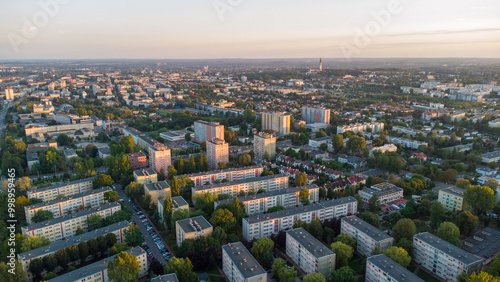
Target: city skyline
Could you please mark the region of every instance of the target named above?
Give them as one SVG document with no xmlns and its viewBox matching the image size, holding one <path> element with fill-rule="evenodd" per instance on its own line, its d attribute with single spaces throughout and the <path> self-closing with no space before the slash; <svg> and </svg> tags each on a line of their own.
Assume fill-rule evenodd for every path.
<svg viewBox="0 0 500 282">
<path fill-rule="evenodd" d="M 500 58 L 500 20 L 497 15 L 500 10 L 500 3 L 490 0 L 474 1 L 442 1 L 437 3 L 427 0 L 416 3 L 405 1 L 359 1 L 355 3 L 336 3 L 320 0 L 313 5 L 306 5 L 299 1 L 229 1 L 225 0 L 166 3 L 158 1 L 141 2 L 123 1 L 108 1 L 100 3 L 93 1 L 46 0 L 42 1 L 12 2 L 5 3 L 0 15 L 3 21 L 0 31 L 0 59 L 166 59 L 263 58 L 403 58 L 428 58 L 447 57 L 476 58 Z"/>
</svg>

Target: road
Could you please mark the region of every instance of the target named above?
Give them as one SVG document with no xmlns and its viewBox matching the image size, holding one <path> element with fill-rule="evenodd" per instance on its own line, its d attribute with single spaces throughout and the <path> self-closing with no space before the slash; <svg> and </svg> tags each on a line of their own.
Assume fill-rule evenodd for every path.
<svg viewBox="0 0 500 282">
<path fill-rule="evenodd" d="M 154 256 L 162 265 L 166 265 L 166 261 L 157 246 L 153 239 L 149 234 L 146 228 L 134 210 L 133 204 L 128 202 L 128 198 L 122 188 L 121 184 L 115 184 L 116 190 L 121 198 L 124 199 L 124 203 L 129 207 L 132 212 L 132 220 L 137 224 L 145 239 L 145 241 L 149 247 Z M 163 243 L 168 250 L 167 246 L 164 241 Z M 150 223 L 152 226 L 154 224 Z M 158 236 L 162 237 L 159 234 Z"/>
</svg>

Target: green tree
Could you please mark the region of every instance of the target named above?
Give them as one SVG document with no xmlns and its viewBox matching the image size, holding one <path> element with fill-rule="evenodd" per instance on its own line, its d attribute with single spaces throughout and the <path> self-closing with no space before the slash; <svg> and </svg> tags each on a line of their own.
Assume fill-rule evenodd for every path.
<svg viewBox="0 0 500 282">
<path fill-rule="evenodd" d="M 460 230 L 459 229 L 456 225 L 451 222 L 442 222 L 437 230 L 437 236 L 444 240 L 449 242 L 460 247 L 461 246 L 461 242 L 459 238 L 460 234 Z"/>
<path fill-rule="evenodd" d="M 477 186 L 466 189 L 464 196 L 464 200 L 466 204 L 472 211 L 474 214 L 481 215 L 490 210 L 494 208 L 497 202 L 494 195 L 494 191 L 490 188 L 486 186 L 477 185 Z"/>
<path fill-rule="evenodd" d="M 279 211 L 287 209 L 286 208 L 280 205 L 275 205 L 277 206 L 272 207 L 267 210 L 267 214 L 268 213 Z"/>
<path fill-rule="evenodd" d="M 380 220 L 377 214 L 370 212 L 367 211 L 367 212 L 362 213 L 360 216 L 361 219 L 374 226 L 378 228 L 380 227 Z"/>
<path fill-rule="evenodd" d="M 272 271 L 274 275 L 278 278 L 278 281 L 291 282 L 295 281 L 297 274 L 297 272 L 293 266 L 289 270 L 288 268 L 285 260 L 281 258 L 276 258 L 278 259 L 275 259 L 273 264 L 272 267 Z"/>
<path fill-rule="evenodd" d="M 78 246 L 77 245 L 67 246 L 66 250 L 70 259 L 70 261 L 74 262 L 79 260 L 80 259 L 80 255 Z M 114 236 L 115 236 L 114 234 L 110 233 L 108 233 Z"/>
<path fill-rule="evenodd" d="M 309 197 L 310 195 L 309 189 L 308 189 L 304 187 L 304 188 L 301 189 L 299 193 L 299 199 L 303 206 L 311 204 L 310 203 Z"/>
<path fill-rule="evenodd" d="M 302 281 L 305 282 L 326 282 L 326 280 L 324 276 L 322 274 L 318 273 L 309 273 L 304 277 Z"/>
<path fill-rule="evenodd" d="M 332 137 L 332 145 L 336 153 L 340 151 L 344 145 L 344 139 L 342 135 L 341 134 L 337 134 Z"/>
<path fill-rule="evenodd" d="M 119 196 L 117 192 L 115 191 L 108 191 L 104 193 L 104 199 L 109 202 L 114 202 L 119 200 Z"/>
<path fill-rule="evenodd" d="M 88 246 L 88 250 L 90 255 L 93 257 L 94 257 L 98 254 L 100 250 L 99 251 L 99 246 L 97 240 L 94 238 L 92 238 L 87 241 L 86 242 Z"/>
<path fill-rule="evenodd" d="M 0 277 L 2 277 L 2 281 L 5 282 L 12 282 L 27 281 L 27 274 L 23 267 L 22 263 L 16 259 L 15 264 L 15 269 L 14 274 L 10 273 L 9 271 L 11 268 L 4 262 L 0 262 Z"/>
<path fill-rule="evenodd" d="M 323 234 L 323 228 L 319 219 L 320 218 L 315 218 L 309 225 L 309 232 L 313 237 L 318 238 L 322 238 Z"/>
<path fill-rule="evenodd" d="M 101 215 L 97 214 L 93 214 L 89 216 L 88 217 L 87 219 L 88 231 L 91 231 L 99 228 L 102 227 L 103 223 L 103 218 Z"/>
<path fill-rule="evenodd" d="M 493 190 L 496 190 L 498 186 L 498 182 L 497 180 L 492 178 L 493 179 L 488 180 L 485 184 L 484 186 L 486 186 Z"/>
<path fill-rule="evenodd" d="M 396 241 L 398 241 L 403 238 L 405 238 L 412 241 L 414 236 L 416 232 L 416 227 L 414 222 L 410 219 L 404 218 L 406 219 L 400 219 L 393 228 L 392 230 L 392 234 Z"/>
<path fill-rule="evenodd" d="M 306 173 L 300 173 L 295 176 L 295 186 L 298 187 L 307 185 L 307 177 Z"/>
<path fill-rule="evenodd" d="M 42 258 L 44 268 L 48 271 L 46 272 L 51 272 L 58 266 L 58 262 L 54 255 L 50 254 Z"/>
<path fill-rule="evenodd" d="M 189 258 L 178 258 L 174 257 L 169 260 L 164 268 L 164 273 L 166 274 L 175 273 L 179 281 L 193 282 L 196 281 L 197 276 L 195 272 L 193 271 L 193 267 L 192 263 Z"/>
<path fill-rule="evenodd" d="M 353 255 L 353 248 L 350 246 L 341 242 L 335 242 L 331 244 L 331 249 L 336 255 L 336 263 L 337 267 L 347 266 L 349 262 Z"/>
<path fill-rule="evenodd" d="M 28 191 L 32 189 L 32 182 L 31 178 L 25 176 L 20 178 L 16 181 L 15 186 L 18 190 L 24 191 Z"/>
<path fill-rule="evenodd" d="M 190 140 L 191 142 L 192 137 L 191 139 L 191 134 L 190 133 L 186 133 L 185 136 L 185 140 L 189 142 Z"/>
<path fill-rule="evenodd" d="M 46 221 L 50 219 L 53 219 L 53 213 L 50 211 L 44 210 L 40 210 L 32 217 L 32 221 L 35 223 Z"/>
<path fill-rule="evenodd" d="M 404 267 L 407 268 L 409 265 L 411 261 L 411 257 L 410 256 L 406 250 L 402 248 L 394 246 L 392 246 L 384 252 L 385 255 Z"/>
<path fill-rule="evenodd" d="M 29 271 L 36 277 L 40 278 L 40 276 L 43 270 L 43 263 L 42 259 L 38 258 L 36 258 L 32 260 L 29 265 Z M 38 280 L 40 280 L 39 278 Z M 21 281 L 23 281 L 22 279 Z M 22 267 L 21 268 L 22 270 Z"/>
<path fill-rule="evenodd" d="M 138 281 L 140 273 L 140 266 L 138 261 L 136 257 L 126 252 L 122 252 L 113 259 L 113 260 L 109 262 L 108 267 L 108 276 L 110 281 L 121 282 L 127 282 Z"/>
<path fill-rule="evenodd" d="M 26 252 L 35 249 L 48 245 L 51 243 L 49 239 L 45 237 L 43 237 L 36 235 L 38 236 L 29 236 L 24 238 L 21 245 L 21 250 L 22 252 Z"/>
<path fill-rule="evenodd" d="M 380 210 L 380 203 L 378 195 L 375 192 L 370 198 L 368 202 L 368 206 L 370 211 L 376 213 Z"/>
<path fill-rule="evenodd" d="M 335 282 L 356 282 L 357 280 L 356 276 L 355 275 L 355 271 L 349 267 L 347 266 L 343 266 L 345 267 L 341 267 L 334 272 L 333 271 L 332 277 L 332 281 Z"/>
<path fill-rule="evenodd" d="M 478 217 L 472 214 L 471 212 L 467 211 L 463 211 L 457 215 L 455 219 L 455 223 L 460 230 L 462 234 L 466 235 L 467 236 L 471 236 L 475 233 L 479 223 L 479 221 Z"/>
<path fill-rule="evenodd" d="M 163 217 L 166 225 L 169 229 L 172 223 L 173 208 L 172 204 L 172 200 L 170 196 L 167 196 L 163 204 Z"/>
<path fill-rule="evenodd" d="M 124 233 L 125 233 L 126 240 L 125 240 L 127 244 L 134 246 L 137 246 L 143 243 L 144 242 L 144 238 L 142 233 L 136 224 L 131 224 L 128 229 L 126 229 Z"/>
<path fill-rule="evenodd" d="M 117 240 L 116 235 L 112 233 L 107 233 L 105 237 L 107 242 L 107 247 L 110 248 L 116 244 Z"/>
<path fill-rule="evenodd" d="M 236 219 L 234 217 L 232 212 L 231 212 L 227 209 L 217 209 L 212 215 L 210 222 L 214 225 L 223 227 L 225 231 L 231 230 L 231 229 L 235 227 L 236 223 Z"/>
<path fill-rule="evenodd" d="M 180 186 L 178 181 L 176 177 L 173 177 L 170 184 L 171 188 L 172 195 L 176 196 L 180 195 Z"/>
<path fill-rule="evenodd" d="M 341 242 L 353 248 L 357 247 L 356 246 L 356 239 L 353 238 L 347 234 L 340 234 L 335 238 L 335 242 Z"/>
<path fill-rule="evenodd" d="M 494 276 L 500 276 L 500 257 L 496 257 L 490 265 L 487 270 L 488 273 Z"/>
<path fill-rule="evenodd" d="M 75 233 L 75 236 L 81 235 L 82 234 L 86 232 L 80 227 L 78 227 Z"/>
<path fill-rule="evenodd" d="M 101 173 L 100 175 L 99 173 L 93 181 L 93 188 L 96 189 L 109 186 L 112 186 L 114 182 L 110 175 L 104 174 Z"/>
<path fill-rule="evenodd" d="M 430 211 L 430 215 L 431 227 L 433 228 L 437 228 L 438 226 L 446 216 L 446 212 L 445 209 L 442 204 L 436 201 L 431 206 Z"/>
<path fill-rule="evenodd" d="M 251 253 L 259 260 L 261 259 L 264 253 L 269 251 L 270 253 L 274 248 L 274 242 L 270 239 L 266 237 L 262 237 L 258 241 L 254 243 L 251 249 Z"/>
<path fill-rule="evenodd" d="M 350 137 L 346 145 L 347 149 L 351 152 L 359 154 L 358 155 L 363 151 L 367 149 L 366 144 L 366 140 L 362 137 L 360 137 L 356 135 Z"/>
<path fill-rule="evenodd" d="M 80 242 L 78 245 L 79 252 L 80 258 L 82 261 L 82 262 L 86 260 L 89 255 L 89 247 L 87 243 L 85 242 Z"/>
<path fill-rule="evenodd" d="M 57 259 L 58 265 L 65 269 L 67 269 L 68 265 L 70 261 L 70 258 L 66 250 L 67 249 L 61 249 L 57 250 L 54 256 Z"/>
<path fill-rule="evenodd" d="M 60 134 L 56 139 L 59 145 L 63 146 L 70 147 L 74 140 L 65 134 Z"/>
</svg>

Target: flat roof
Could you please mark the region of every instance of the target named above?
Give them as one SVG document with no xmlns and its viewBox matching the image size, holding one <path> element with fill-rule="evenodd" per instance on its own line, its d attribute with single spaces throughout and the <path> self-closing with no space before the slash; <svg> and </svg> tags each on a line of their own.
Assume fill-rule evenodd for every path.
<svg viewBox="0 0 500 282">
<path fill-rule="evenodd" d="M 439 190 L 439 194 L 441 192 L 446 192 L 446 193 L 461 197 L 465 196 L 464 195 L 465 190 L 454 186 Z"/>
<path fill-rule="evenodd" d="M 200 227 L 202 231 L 209 228 L 213 226 L 202 216 L 196 216 L 198 217 L 194 217 L 176 221 L 176 222 L 184 232 L 185 233 L 189 233 L 196 232 L 196 228 Z"/>
<path fill-rule="evenodd" d="M 140 168 L 142 169 L 135 170 L 134 173 L 135 175 L 140 176 L 144 176 L 155 175 L 157 174 L 156 171 L 150 168 Z"/>
<path fill-rule="evenodd" d="M 237 168 L 231 168 L 215 170 L 204 172 L 195 173 L 185 175 L 188 177 L 195 177 L 209 175 L 213 174 L 226 173 L 246 170 L 263 168 L 263 166 L 261 165 L 254 165 L 252 166 L 243 167 Z"/>
<path fill-rule="evenodd" d="M 335 253 L 314 237 L 303 228 L 297 228 L 289 230 L 285 232 L 292 237 L 314 256 L 317 258 L 328 256 L 335 255 Z"/>
<path fill-rule="evenodd" d="M 45 187 L 37 188 L 35 188 L 29 191 L 29 192 L 34 193 L 42 192 L 42 191 L 60 188 L 63 187 L 80 183 L 92 181 L 95 179 L 95 175 L 94 177 L 91 177 L 77 180 L 59 184 Z"/>
<path fill-rule="evenodd" d="M 303 213 L 309 211 L 313 211 L 344 204 L 357 202 L 358 201 L 351 196 L 318 203 L 311 204 L 306 206 L 301 206 L 280 211 L 264 214 L 262 215 L 258 214 L 250 216 L 243 219 L 250 223 L 261 222 L 273 219 L 281 218 L 286 216 L 290 216 Z"/>
<path fill-rule="evenodd" d="M 175 207 L 176 204 L 178 207 L 186 205 L 188 205 L 188 202 L 181 196 L 176 196 L 171 198 L 172 202 L 172 203 Z"/>
<path fill-rule="evenodd" d="M 367 262 L 371 263 L 377 267 L 385 273 L 386 273 L 394 279 L 394 281 L 424 281 L 416 275 L 410 271 L 383 254 L 378 254 L 380 255 L 375 255 L 367 258 Z"/>
<path fill-rule="evenodd" d="M 346 216 L 348 217 L 344 217 L 340 220 L 343 222 L 346 222 L 351 225 L 358 229 L 360 231 L 376 241 L 382 241 L 393 238 L 386 233 L 377 228 L 356 216 Z"/>
<path fill-rule="evenodd" d="M 235 181 L 216 184 L 201 186 L 194 187 L 195 191 L 199 191 L 212 189 L 221 187 L 225 187 L 230 186 L 246 183 L 259 182 L 277 178 L 289 178 L 289 176 L 282 174 L 278 174 L 274 175 L 271 175 L 259 177 L 244 179 Z"/>
<path fill-rule="evenodd" d="M 145 186 L 149 191 L 156 190 L 163 190 L 171 187 L 170 186 L 166 181 L 160 181 L 158 182 L 145 184 Z"/>
<path fill-rule="evenodd" d="M 76 245 L 82 242 L 88 241 L 90 239 L 95 238 L 102 235 L 104 236 L 109 233 L 125 228 L 129 225 L 129 221 L 122 221 L 117 223 L 101 228 L 76 236 L 70 237 L 64 240 L 57 241 L 45 246 L 25 252 L 18 254 L 18 257 L 23 258 L 23 260 L 28 260 L 33 259 L 39 257 L 45 253 L 52 251 L 56 251 L 67 247 L 72 245 Z"/>
<path fill-rule="evenodd" d="M 55 199 L 48 201 L 27 206 L 25 207 L 29 210 L 40 207 L 53 205 L 59 203 L 68 201 L 95 194 L 104 193 L 108 191 L 112 191 L 112 188 L 108 186 L 109 187 L 104 187 L 96 189 L 94 189 L 84 192 L 65 197 Z"/>
<path fill-rule="evenodd" d="M 150 280 L 152 282 L 179 282 L 179 281 L 175 273 L 170 273 L 172 274 L 168 274 L 155 277 Z"/>
<path fill-rule="evenodd" d="M 488 227 L 478 231 L 470 237 L 464 240 L 461 248 L 466 251 L 481 257 L 485 259 L 489 259 L 496 255 L 500 250 L 500 231 L 493 229 Z"/>
<path fill-rule="evenodd" d="M 302 188 L 313 189 L 319 189 L 319 188 L 316 184 L 312 184 L 312 185 L 303 186 L 299 187 L 294 187 L 267 192 L 255 194 L 248 196 L 241 197 L 237 197 L 239 201 L 243 202 L 265 198 L 288 194 L 299 192 Z M 232 203 L 233 199 L 234 198 L 231 198 L 216 202 L 219 204 Z"/>
<path fill-rule="evenodd" d="M 81 211 L 71 214 L 59 217 L 45 221 L 37 223 L 36 223 L 23 227 L 22 228 L 27 232 L 31 231 L 48 226 L 60 223 L 69 220 L 80 217 L 89 215 L 101 210 L 105 210 L 111 208 L 119 206 L 121 207 L 121 205 L 117 202 L 111 202 L 113 203 L 108 203 L 100 206 L 89 209 L 85 209 Z"/>
<path fill-rule="evenodd" d="M 253 256 L 244 246 L 241 242 L 235 242 L 237 243 L 232 243 L 222 246 L 223 252 L 225 252 L 233 262 L 234 266 L 236 266 L 244 278 L 248 278 L 260 275 L 267 274 L 264 270 Z"/>
<path fill-rule="evenodd" d="M 418 234 L 414 235 L 414 240 L 417 239 L 426 243 L 448 255 L 461 262 L 468 265 L 484 260 L 480 257 L 466 251 L 438 237 L 427 232 L 423 232 Z"/>
<path fill-rule="evenodd" d="M 485 158 L 493 158 L 500 157 L 500 150 L 496 151 L 495 151 L 483 154 L 482 157 Z"/>
<path fill-rule="evenodd" d="M 112 256 L 99 261 L 78 269 L 57 277 L 48 281 L 55 282 L 61 282 L 76 281 L 84 277 L 100 272 L 108 268 L 108 263 L 114 259 L 118 254 Z M 145 251 L 140 247 L 135 247 L 126 251 L 135 257 L 145 254 Z"/>
</svg>

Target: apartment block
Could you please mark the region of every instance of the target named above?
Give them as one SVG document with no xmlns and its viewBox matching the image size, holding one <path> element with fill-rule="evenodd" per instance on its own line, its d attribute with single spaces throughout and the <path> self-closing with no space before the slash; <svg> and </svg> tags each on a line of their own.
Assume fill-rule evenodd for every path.
<svg viewBox="0 0 500 282">
<path fill-rule="evenodd" d="M 356 239 L 356 247 L 358 252 L 366 257 L 370 257 L 375 249 L 377 249 L 382 252 L 391 247 L 393 243 L 394 238 L 390 236 L 386 233 L 382 231 L 368 223 L 362 220 L 356 216 L 349 216 L 341 219 L 341 233 L 346 234 L 355 239 Z"/>
<path fill-rule="evenodd" d="M 304 188 L 308 189 L 310 194 L 309 199 L 310 203 L 314 203 L 319 201 L 319 187 L 314 184 L 309 186 L 295 187 L 267 192 L 242 197 L 238 197 L 238 200 L 243 204 L 246 214 L 250 215 L 267 212 L 267 210 L 278 205 L 280 205 L 286 208 L 290 208 L 302 205 L 299 199 L 299 194 L 301 189 Z M 215 208 L 221 204 L 228 204 L 232 203 L 233 199 L 227 199 L 225 200 L 214 202 Z"/>
<path fill-rule="evenodd" d="M 181 209 L 189 210 L 189 205 L 187 201 L 181 196 L 177 196 L 175 197 L 171 197 L 172 202 L 173 212 L 174 212 Z M 158 200 L 157 206 L 158 212 L 162 222 L 165 220 L 163 216 L 164 206 L 164 200 L 160 200 L 159 202 Z"/>
<path fill-rule="evenodd" d="M 95 189 L 85 192 L 66 197 L 56 199 L 49 201 L 36 204 L 24 207 L 26 219 L 28 224 L 31 224 L 33 216 L 35 216 L 37 212 L 42 210 L 49 211 L 53 213 L 53 217 L 55 218 L 76 212 L 78 210 L 84 209 L 90 207 L 95 207 L 103 204 L 105 200 L 104 199 L 104 193 L 113 190 L 109 187 L 104 187 L 99 189 Z"/>
<path fill-rule="evenodd" d="M 240 193 L 250 193 L 248 192 L 256 193 L 258 190 L 263 189 L 268 192 L 271 191 L 279 190 L 288 188 L 289 182 L 289 177 L 285 175 L 280 174 L 276 175 L 272 175 L 255 178 L 223 183 L 204 186 L 192 187 L 192 194 L 205 193 L 211 193 L 216 195 L 223 194 L 228 194 L 232 196 L 236 196 Z"/>
<path fill-rule="evenodd" d="M 491 162 L 496 162 L 500 161 L 500 150 L 496 150 L 498 151 L 495 151 L 483 154 L 482 157 L 482 162 L 486 164 L 490 163 Z"/>
<path fill-rule="evenodd" d="M 302 110 L 302 120 L 303 120 L 308 124 L 321 123 L 325 124 L 329 124 L 330 122 L 330 109 L 328 109 L 321 107 L 303 107 Z"/>
<path fill-rule="evenodd" d="M 383 254 L 380 254 L 367 258 L 366 263 L 365 282 L 403 282 L 407 281 L 418 282 L 425 282 L 412 272 L 402 266 Z"/>
<path fill-rule="evenodd" d="M 171 195 L 171 188 L 169 184 L 165 181 L 160 181 L 158 182 L 145 184 L 144 187 L 145 195 L 151 195 L 151 203 L 157 205 L 159 201 L 163 201 L 166 197 L 170 197 Z"/>
<path fill-rule="evenodd" d="M 109 262 L 113 261 L 117 254 L 86 266 L 49 280 L 51 282 L 66 282 L 70 281 L 75 282 L 105 282 L 109 281 L 108 274 L 108 266 Z M 148 270 L 147 253 L 140 247 L 135 247 L 131 249 L 126 251 L 124 251 L 135 257 L 139 264 L 139 277 L 142 277 L 148 274 Z"/>
<path fill-rule="evenodd" d="M 14 100 L 14 90 L 11 88 L 6 88 L 5 91 L 5 99 L 8 100 Z"/>
<path fill-rule="evenodd" d="M 65 134 L 71 137 L 75 137 L 75 132 L 80 131 L 81 135 L 85 133 L 82 131 L 91 131 L 90 135 L 95 136 L 94 127 L 94 123 L 80 123 L 76 124 L 55 125 L 51 126 L 36 124 L 29 124 L 25 126 L 25 133 L 27 137 L 35 136 L 37 134 L 47 135 L 49 138 L 52 137 L 57 136 L 61 134 Z"/>
<path fill-rule="evenodd" d="M 33 259 L 40 258 L 40 259 L 51 254 L 55 254 L 57 250 L 66 248 L 70 246 L 77 245 L 81 242 L 85 242 L 91 239 L 102 235 L 103 237 L 109 233 L 115 234 L 118 242 L 125 243 L 125 229 L 128 229 L 129 224 L 126 220 L 121 222 L 117 223 L 101 228 L 76 236 L 67 238 L 66 240 L 57 241 L 45 246 L 25 252 L 17 254 L 17 258 L 21 263 L 28 276 L 29 281 L 33 278 L 32 274 L 29 270 L 29 265 Z"/>
<path fill-rule="evenodd" d="M 142 168 L 144 168 L 148 166 L 147 156 L 142 151 L 140 152 L 127 154 L 128 157 L 131 164 L 132 169 L 135 170 Z"/>
<path fill-rule="evenodd" d="M 254 137 L 254 148 L 255 158 L 258 160 L 264 160 L 265 153 L 267 152 L 269 159 L 267 160 L 274 160 L 276 155 L 276 139 L 278 139 L 271 134 L 260 133 L 262 134 L 256 135 Z"/>
<path fill-rule="evenodd" d="M 345 132 L 350 131 L 354 133 L 369 131 L 374 132 L 378 132 L 384 130 L 384 123 L 374 122 L 370 123 L 359 123 L 341 126 L 337 126 L 337 134 L 341 134 Z"/>
<path fill-rule="evenodd" d="M 149 147 L 149 164 L 151 168 L 152 169 L 159 172 L 163 169 L 164 172 L 167 172 L 168 166 L 172 165 L 171 164 L 171 150 L 167 148 L 167 146 L 160 143 L 159 143 Z"/>
<path fill-rule="evenodd" d="M 224 138 L 224 125 L 222 125 L 218 122 L 208 122 L 199 120 L 194 122 L 194 131 L 196 141 L 201 142 L 199 143 L 206 141 L 210 141 L 214 139 L 219 139 L 223 140 Z"/>
<path fill-rule="evenodd" d="M 29 199 L 34 198 L 39 199 L 45 202 L 53 200 L 59 197 L 66 196 L 70 196 L 81 193 L 91 191 L 93 188 L 93 181 L 96 177 L 92 177 L 69 182 L 46 187 L 38 188 L 34 188 L 33 190 L 27 191 L 27 195 Z"/>
<path fill-rule="evenodd" d="M 264 237 L 268 237 L 281 231 L 291 229 L 298 220 L 309 223 L 317 218 L 322 221 L 354 214 L 357 212 L 357 200 L 352 197 L 346 197 L 328 201 L 324 201 L 319 203 L 294 208 L 260 215 L 253 215 L 243 219 L 242 224 L 242 229 L 243 237 L 247 240 L 258 239 Z"/>
<path fill-rule="evenodd" d="M 134 181 L 139 184 L 156 183 L 158 180 L 156 171 L 150 168 L 142 168 L 144 169 L 139 169 L 134 171 Z"/>
<path fill-rule="evenodd" d="M 262 130 L 267 130 L 275 133 L 279 135 L 285 135 L 290 134 L 290 115 L 286 113 L 277 113 L 263 112 L 261 118 Z"/>
<path fill-rule="evenodd" d="M 439 190 L 438 195 L 438 202 L 439 202 L 449 211 L 461 211 L 463 208 L 464 198 L 464 194 L 465 190 L 454 186 L 445 189 Z"/>
<path fill-rule="evenodd" d="M 369 199 L 375 194 L 377 194 L 381 205 L 403 198 L 403 189 L 389 183 L 385 182 L 373 185 L 369 188 L 364 188 L 358 192 L 362 199 L 363 203 L 368 203 Z"/>
<path fill-rule="evenodd" d="M 309 233 L 302 228 L 297 228 L 286 231 L 286 255 L 291 258 L 305 273 L 321 273 L 327 281 L 335 267 L 335 262 L 336 254 L 328 247 L 323 244 Z"/>
<path fill-rule="evenodd" d="M 236 243 L 230 243 L 222 247 L 222 268 L 228 280 L 232 282 L 263 282 L 267 281 L 267 274 L 250 252 L 249 252 L 240 241 Z"/>
<path fill-rule="evenodd" d="M 373 147 L 371 151 L 372 154 L 376 152 L 384 153 L 391 152 L 396 152 L 398 147 L 393 144 L 385 144 L 385 145 L 377 147 Z"/>
<path fill-rule="evenodd" d="M 93 208 L 84 210 L 68 215 L 33 224 L 27 226 L 21 227 L 23 235 L 34 236 L 43 236 L 47 238 L 52 242 L 58 241 L 68 237 L 74 236 L 78 228 L 84 229 L 88 227 L 87 218 L 92 215 L 98 215 L 104 217 L 112 216 L 115 213 L 121 209 L 121 205 L 117 202 L 114 202 L 106 204 Z"/>
<path fill-rule="evenodd" d="M 211 234 L 213 230 L 213 226 L 202 216 L 198 216 L 196 217 L 190 218 L 176 221 L 176 237 L 177 245 L 180 247 L 183 241 L 187 239 L 196 239 L 201 237 L 205 237 Z"/>
<path fill-rule="evenodd" d="M 229 144 L 224 141 L 224 139 L 212 139 L 212 140 L 206 142 L 207 150 L 207 157 L 209 168 L 209 169 L 214 170 L 219 168 L 218 165 L 221 162 L 227 163 L 229 160 Z"/>
<path fill-rule="evenodd" d="M 471 254 L 452 244 L 438 237 L 427 232 L 423 232 L 413 236 L 413 261 L 432 273 L 444 280 L 449 281 L 457 281 L 458 276 L 463 272 L 470 274 L 473 272 L 481 270 L 483 259 L 475 255 Z"/>
<path fill-rule="evenodd" d="M 185 175 L 188 177 L 194 182 L 195 187 L 197 186 L 213 184 L 216 181 L 228 180 L 229 182 L 259 177 L 263 171 L 263 165 L 256 165 L 252 166 L 239 168 L 231 168 L 219 170 L 215 170 L 207 172 L 203 172 L 192 174 Z"/>
<path fill-rule="evenodd" d="M 387 141 L 391 142 L 395 144 L 401 144 L 404 148 L 415 149 L 413 150 L 419 149 L 420 146 L 428 147 L 428 143 L 410 139 L 397 137 L 387 136 L 386 137 Z"/>
</svg>

